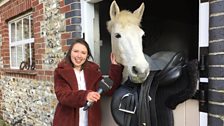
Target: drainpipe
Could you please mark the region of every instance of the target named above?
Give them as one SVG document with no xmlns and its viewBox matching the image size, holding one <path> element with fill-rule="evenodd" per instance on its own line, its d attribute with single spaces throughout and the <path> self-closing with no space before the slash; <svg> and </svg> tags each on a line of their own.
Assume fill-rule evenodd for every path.
<svg viewBox="0 0 224 126">
<path fill-rule="evenodd" d="M 210 0 L 209 3 L 210 7 L 209 8 L 210 13 L 209 14 L 209 62 L 209 82 L 208 103 L 208 126 L 224 126 L 224 0 Z"/>
</svg>

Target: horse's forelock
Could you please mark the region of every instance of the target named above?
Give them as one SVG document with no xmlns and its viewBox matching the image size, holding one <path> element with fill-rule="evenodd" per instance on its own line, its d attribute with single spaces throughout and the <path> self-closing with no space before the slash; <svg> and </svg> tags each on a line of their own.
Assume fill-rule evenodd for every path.
<svg viewBox="0 0 224 126">
<path fill-rule="evenodd" d="M 129 24 L 131 24 L 139 26 L 140 24 L 140 19 L 137 18 L 134 14 L 129 11 L 125 10 L 124 10 L 120 12 L 117 16 L 116 20 L 124 25 Z"/>
<path fill-rule="evenodd" d="M 125 10 L 122 11 L 118 14 L 116 16 L 113 20 L 111 18 L 111 20 L 107 22 L 107 28 L 110 33 L 111 31 L 111 29 L 114 23 L 118 23 L 122 25 L 124 27 L 131 24 L 135 25 L 140 26 L 140 24 L 141 20 L 137 18 L 134 14 L 129 11 Z"/>
</svg>

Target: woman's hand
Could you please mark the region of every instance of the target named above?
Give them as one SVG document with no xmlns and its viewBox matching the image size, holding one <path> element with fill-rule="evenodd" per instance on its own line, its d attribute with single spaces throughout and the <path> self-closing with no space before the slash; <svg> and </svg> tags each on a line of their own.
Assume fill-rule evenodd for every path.
<svg viewBox="0 0 224 126">
<path fill-rule="evenodd" d="M 100 94 L 97 92 L 89 92 L 87 95 L 87 101 L 92 102 L 97 102 L 100 98 Z"/>
<path fill-rule="evenodd" d="M 118 64 L 116 61 L 116 60 L 115 56 L 112 52 L 110 56 L 111 60 L 111 63 L 114 64 Z"/>
</svg>

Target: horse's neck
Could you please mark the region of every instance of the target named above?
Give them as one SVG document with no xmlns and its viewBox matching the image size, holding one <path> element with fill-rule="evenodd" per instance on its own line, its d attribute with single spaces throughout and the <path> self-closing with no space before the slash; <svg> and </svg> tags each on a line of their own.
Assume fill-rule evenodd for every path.
<svg viewBox="0 0 224 126">
<path fill-rule="evenodd" d="M 124 84 L 128 79 L 128 72 L 126 67 L 125 66 L 122 74 L 123 75 L 122 84 Z"/>
</svg>

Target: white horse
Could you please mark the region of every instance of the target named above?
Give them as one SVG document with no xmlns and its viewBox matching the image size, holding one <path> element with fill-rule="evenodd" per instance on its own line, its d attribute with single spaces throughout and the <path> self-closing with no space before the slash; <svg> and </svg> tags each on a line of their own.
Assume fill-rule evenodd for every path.
<svg viewBox="0 0 224 126">
<path fill-rule="evenodd" d="M 149 65 L 144 56 L 142 44 L 142 36 L 144 35 L 144 31 L 140 28 L 140 24 L 143 14 L 145 6 L 142 2 L 141 6 L 132 13 L 132 12 L 125 10 L 120 11 L 120 10 L 116 2 L 117 1 L 113 1 L 110 7 L 110 16 L 111 20 L 107 22 L 107 28 L 111 35 L 111 39 L 112 51 L 116 57 L 117 62 L 123 65 L 124 66 L 123 77 L 123 82 L 125 82 L 128 78 L 129 77 L 132 82 L 136 83 L 140 83 L 144 82 L 149 74 L 150 70 L 150 69 Z"/>
</svg>

